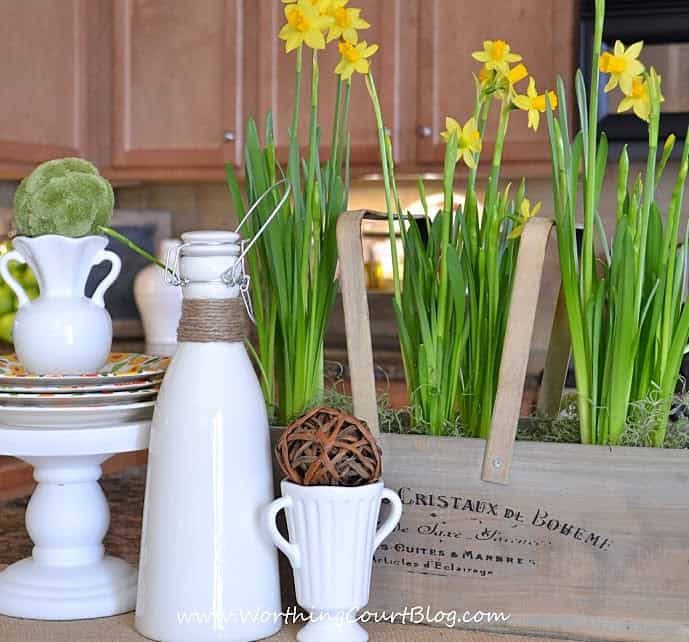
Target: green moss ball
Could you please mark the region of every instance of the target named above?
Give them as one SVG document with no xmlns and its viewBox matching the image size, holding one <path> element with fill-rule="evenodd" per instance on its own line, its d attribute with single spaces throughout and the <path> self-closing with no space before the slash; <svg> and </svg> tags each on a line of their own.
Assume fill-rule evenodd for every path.
<svg viewBox="0 0 689 642">
<path fill-rule="evenodd" d="M 97 233 L 99 226 L 109 225 L 114 204 L 114 196 L 111 184 L 100 175 L 95 166 L 84 160 L 77 158 L 65 158 L 48 161 L 42 164 L 20 183 L 15 195 L 15 217 L 18 234 L 30 236 L 37 236 L 45 234 L 56 234 L 72 237 L 79 237 Z"/>
</svg>

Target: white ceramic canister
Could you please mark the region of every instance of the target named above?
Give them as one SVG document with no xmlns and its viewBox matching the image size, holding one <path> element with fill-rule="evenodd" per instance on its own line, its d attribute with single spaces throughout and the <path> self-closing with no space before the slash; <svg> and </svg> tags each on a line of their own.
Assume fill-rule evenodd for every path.
<svg viewBox="0 0 689 642">
<path fill-rule="evenodd" d="M 261 523 L 262 512 L 274 497 L 268 420 L 261 389 L 245 347 L 242 341 L 180 341 L 163 381 L 152 423 L 144 513 L 135 627 L 143 636 L 164 642 L 247 641 L 270 637 L 282 627 L 277 553 Z M 182 234 L 180 272 L 185 300 L 238 298 L 239 286 L 226 284 L 220 276 L 237 261 L 240 250 L 238 234 L 228 232 L 197 232 Z"/>
<path fill-rule="evenodd" d="M 146 353 L 161 356 L 173 356 L 177 345 L 177 329 L 181 314 L 182 306 L 182 293 L 180 287 L 172 287 L 165 282 L 164 273 L 159 266 L 151 264 L 140 271 L 134 281 L 134 298 L 142 320 L 146 343 Z M 177 239 L 164 239 L 159 246 L 158 258 L 165 263 L 169 251 L 175 251 L 181 242 Z"/>
<path fill-rule="evenodd" d="M 318 486 L 303 486 L 284 480 L 281 484 L 282 497 L 274 501 L 266 510 L 265 517 L 267 530 L 276 546 L 287 556 L 293 569 L 297 601 L 311 615 L 311 621 L 296 635 L 299 642 L 367 642 L 368 634 L 356 620 L 357 612 L 368 603 L 373 553 L 399 522 L 402 512 L 402 504 L 398 495 L 384 486 L 383 481 L 356 487 Z M 290 541 L 286 540 L 277 529 L 276 516 L 283 508 L 286 513 Z M 391 501 L 391 510 L 381 527 L 377 526 L 382 499 Z"/>
<path fill-rule="evenodd" d="M 17 236 L 13 241 L 14 249 L 0 257 L 0 274 L 17 296 L 19 308 L 14 323 L 14 345 L 19 360 L 29 372 L 37 374 L 76 374 L 95 373 L 106 363 L 112 344 L 112 320 L 105 307 L 104 294 L 116 279 L 121 269 L 121 261 L 117 254 L 105 249 L 109 240 L 104 236 L 89 236 L 74 238 L 58 235 L 45 235 L 36 237 Z M 8 264 L 13 260 L 28 264 L 37 279 L 40 295 L 32 302 L 22 287 L 10 274 Z M 105 261 L 111 262 L 111 269 L 89 299 L 84 293 L 87 280 L 93 266 Z"/>
</svg>

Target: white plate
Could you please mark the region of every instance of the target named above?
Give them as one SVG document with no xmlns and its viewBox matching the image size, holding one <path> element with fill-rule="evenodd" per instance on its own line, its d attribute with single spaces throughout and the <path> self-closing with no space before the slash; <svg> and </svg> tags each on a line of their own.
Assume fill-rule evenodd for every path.
<svg viewBox="0 0 689 642">
<path fill-rule="evenodd" d="M 120 382 L 129 382 L 162 375 L 165 371 L 170 361 L 169 357 L 160 357 L 134 353 L 111 353 L 106 364 L 99 372 L 80 375 L 38 375 L 27 372 L 15 354 L 0 357 L 0 385 L 16 385 L 20 386 L 47 385 L 55 386 L 97 384 Z"/>
<path fill-rule="evenodd" d="M 103 406 L 129 403 L 157 396 L 159 388 L 157 386 L 142 390 L 86 393 L 23 393 L 17 394 L 0 392 L 0 407 L 5 406 L 59 407 Z"/>
<path fill-rule="evenodd" d="M 140 390 L 155 387 L 159 387 L 162 377 L 158 376 L 153 378 L 132 381 L 95 383 L 76 385 L 0 385 L 0 393 L 23 394 L 21 393 L 40 394 L 45 393 L 70 395 L 76 393 L 100 393 L 131 390 Z"/>
<path fill-rule="evenodd" d="M 0 424 L 8 426 L 40 428 L 77 428 L 114 426 L 131 422 L 148 420 L 152 417 L 155 401 L 146 401 L 130 404 L 75 408 L 71 407 L 46 408 L 42 407 L 0 406 Z"/>
</svg>

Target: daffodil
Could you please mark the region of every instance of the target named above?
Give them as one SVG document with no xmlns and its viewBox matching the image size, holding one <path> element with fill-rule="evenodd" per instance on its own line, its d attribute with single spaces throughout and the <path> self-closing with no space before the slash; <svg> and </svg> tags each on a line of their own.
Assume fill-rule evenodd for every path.
<svg viewBox="0 0 689 642">
<path fill-rule="evenodd" d="M 489 68 L 485 65 L 480 70 L 478 76 L 478 82 L 481 89 L 487 91 L 491 89 L 496 90 L 502 95 L 509 95 L 513 94 L 513 86 L 528 76 L 528 69 L 521 63 L 520 63 L 509 69 L 506 74 Z"/>
<path fill-rule="evenodd" d="M 635 116 L 647 122 L 650 120 L 651 102 L 648 81 L 642 76 L 638 76 L 632 79 L 632 88 L 630 93 L 626 95 L 619 104 L 617 109 L 618 113 L 624 112 L 633 109 Z M 661 78 L 651 67 L 651 81 L 656 83 L 659 89 Z M 659 101 L 664 103 L 664 97 L 659 93 Z"/>
<path fill-rule="evenodd" d="M 376 44 L 368 45 L 366 41 L 362 41 L 356 44 L 345 41 L 343 41 L 338 44 L 339 51 L 342 57 L 335 69 L 335 73 L 339 74 L 343 80 L 349 80 L 355 71 L 362 74 L 367 74 L 369 70 L 370 64 L 369 58 L 377 52 L 379 46 Z"/>
<path fill-rule="evenodd" d="M 551 109 L 555 110 L 557 107 L 557 97 L 554 91 L 550 91 L 539 95 L 536 89 L 535 80 L 531 76 L 527 89 L 526 95 L 518 95 L 514 97 L 513 102 L 515 106 L 528 112 L 528 126 L 537 131 L 540 120 L 540 113 L 545 113 L 546 109 L 546 95 L 550 103 Z"/>
<path fill-rule="evenodd" d="M 649 121 L 651 107 L 648 87 L 647 82 L 641 75 L 632 79 L 632 85 L 631 92 L 624 97 L 619 104 L 617 111 L 620 113 L 633 109 L 635 115 L 639 118 L 647 122 Z"/>
<path fill-rule="evenodd" d="M 494 70 L 488 68 L 484 65 L 479 72 L 478 77 L 479 82 L 482 88 L 487 87 L 495 78 L 496 74 Z"/>
<path fill-rule="evenodd" d="M 510 86 L 512 86 L 522 80 L 528 76 L 528 71 L 524 64 L 520 63 L 510 69 L 507 76 Z"/>
<path fill-rule="evenodd" d="M 486 40 L 483 44 L 483 51 L 472 52 L 472 57 L 476 60 L 483 63 L 486 69 L 491 70 L 495 70 L 507 75 L 510 63 L 517 62 L 522 59 L 520 55 L 516 54 L 510 53 L 510 45 L 503 40 Z"/>
<path fill-rule="evenodd" d="M 613 53 L 605 52 L 600 56 L 599 68 L 602 72 L 610 74 L 610 78 L 604 89 L 606 93 L 615 88 L 618 84 L 623 92 L 628 95 L 632 94 L 632 86 L 634 78 L 642 74 L 644 70 L 644 66 L 638 59 L 643 46 L 642 40 L 631 45 L 626 49 L 621 41 L 617 40 L 615 43 Z"/>
<path fill-rule="evenodd" d="M 355 45 L 358 41 L 358 30 L 366 29 L 370 27 L 369 23 L 360 17 L 361 9 L 357 8 L 349 8 L 345 6 L 349 0 L 332 0 L 327 13 L 333 18 L 333 23 L 330 28 L 327 38 L 327 43 L 337 38 L 340 38 Z"/>
<path fill-rule="evenodd" d="M 323 32 L 327 30 L 332 24 L 332 18 L 326 15 L 322 15 L 318 6 L 309 0 L 298 0 L 298 2 L 287 4 L 284 11 L 287 22 L 279 33 L 279 38 L 286 41 L 285 52 L 289 52 L 305 44 L 314 49 L 324 49 L 326 44 Z"/>
<path fill-rule="evenodd" d="M 482 147 L 482 143 L 475 119 L 473 117 L 468 120 L 463 128 L 455 118 L 446 117 L 445 122 L 446 130 L 440 134 L 444 141 L 448 142 L 453 134 L 457 136 L 457 148 L 458 160 L 461 157 L 466 165 L 471 168 L 475 168 L 476 164 L 475 154 L 480 152 Z"/>
<path fill-rule="evenodd" d="M 536 216 L 541 208 L 541 202 L 536 203 L 532 209 L 529 199 L 523 198 L 520 208 L 520 215 L 518 223 L 511 231 L 508 236 L 508 240 L 512 240 L 518 238 L 522 233 L 528 220 Z"/>
</svg>

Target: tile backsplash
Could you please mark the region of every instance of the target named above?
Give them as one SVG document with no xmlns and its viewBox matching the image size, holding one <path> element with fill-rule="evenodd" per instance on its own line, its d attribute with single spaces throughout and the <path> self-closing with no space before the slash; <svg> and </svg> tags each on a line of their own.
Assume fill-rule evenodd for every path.
<svg viewBox="0 0 689 642">
<path fill-rule="evenodd" d="M 227 186 L 222 183 L 154 183 L 127 187 L 120 187 L 115 190 L 116 198 L 116 207 L 124 209 L 143 209 L 167 211 L 173 213 L 173 235 L 178 236 L 183 232 L 197 229 L 228 229 L 236 227 L 236 220 Z"/>
</svg>

